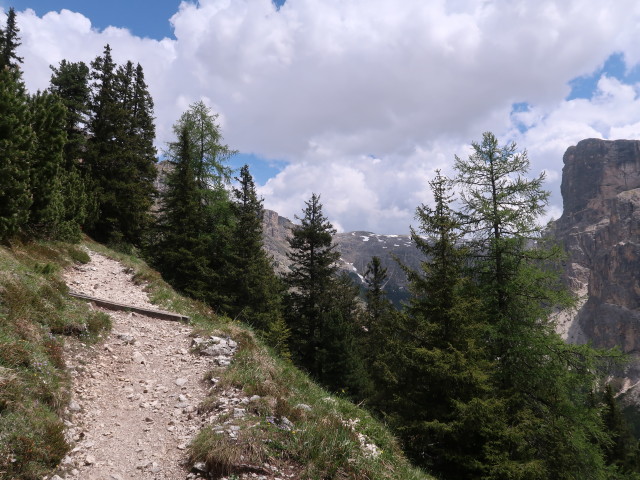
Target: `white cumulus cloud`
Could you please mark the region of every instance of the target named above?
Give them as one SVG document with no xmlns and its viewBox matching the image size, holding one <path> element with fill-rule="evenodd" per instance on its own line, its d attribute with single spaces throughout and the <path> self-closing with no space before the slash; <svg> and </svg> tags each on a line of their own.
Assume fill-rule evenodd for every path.
<svg viewBox="0 0 640 480">
<path fill-rule="evenodd" d="M 570 79 L 596 71 L 612 53 L 621 52 L 630 67 L 640 60 L 639 34 L 640 4 L 631 0 L 621 0 L 615 4 L 593 0 L 542 0 L 535 2 L 460 0 L 288 0 L 278 11 L 270 0 L 200 0 L 197 4 L 183 2 L 172 18 L 176 40 L 142 39 L 121 28 L 94 29 L 87 17 L 65 10 L 38 17 L 30 10 L 19 13 L 26 85 L 33 91 L 47 87 L 49 67 L 62 59 L 91 61 L 109 42 L 118 63 L 129 59 L 142 63 L 156 106 L 159 146 L 171 139 L 171 126 L 188 104 L 203 97 L 219 114 L 226 142 L 235 149 L 288 162 L 285 168 L 260 189 L 268 206 L 288 216 L 299 213 L 311 192 L 321 193 L 326 214 L 345 230 L 372 230 L 384 233 L 405 232 L 413 221 L 415 207 L 428 199 L 427 182 L 437 167 L 449 174 L 454 153 L 465 157 L 470 142 L 489 130 L 528 149 L 534 173 L 546 170 L 553 193 L 553 212 L 558 213 L 563 151 L 584 137 L 637 138 L 640 133 L 640 112 L 636 87 L 603 75 L 594 98 L 567 100 Z M 529 103 L 529 111 L 512 114 L 513 103 Z"/>
</svg>

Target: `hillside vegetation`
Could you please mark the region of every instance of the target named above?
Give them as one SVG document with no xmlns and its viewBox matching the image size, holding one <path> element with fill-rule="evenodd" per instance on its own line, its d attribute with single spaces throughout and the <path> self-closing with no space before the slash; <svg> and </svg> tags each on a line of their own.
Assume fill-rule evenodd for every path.
<svg viewBox="0 0 640 480">
<path fill-rule="evenodd" d="M 368 289 L 363 294 L 347 275 L 339 275 L 335 231 L 316 192 L 305 202 L 288 244 L 289 270 L 277 275 L 262 245 L 263 206 L 247 164 L 235 173 L 227 163 L 236 152 L 224 143 L 217 116 L 203 100 L 192 103 L 173 125 L 174 138 L 164 153 L 170 166 L 160 192 L 156 191 L 156 159 L 153 105 L 140 64 L 115 65 L 109 45 L 90 63 L 61 61 L 53 70 L 48 90 L 30 95 L 23 84 L 15 10 L 9 9 L 0 35 L 0 239 L 9 248 L 3 273 L 2 418 L 2 466 L 7 475 L 35 479 L 39 470 L 54 466 L 66 447 L 57 415 L 66 401 L 61 336 L 72 335 L 88 342 L 99 337 L 109 319 L 66 300 L 57 272 L 70 259 L 86 260 L 78 249 L 46 240 L 80 241 L 83 233 L 120 251 L 140 253 L 159 274 L 134 257 L 122 257 L 149 286 L 153 301 L 165 308 L 192 316 L 196 329 L 226 333 L 237 339 L 241 348 L 231 368 L 217 373 L 221 385 L 233 385 L 268 399 L 254 409 L 261 417 L 292 418 L 296 428 L 282 429 L 258 422 L 231 443 L 209 430 L 202 431 L 191 448 L 192 461 L 203 461 L 215 472 L 234 472 L 239 459 L 279 458 L 301 468 L 303 478 L 420 478 L 405 462 L 395 441 L 371 415 L 388 424 L 411 462 L 443 479 L 522 480 L 635 479 L 640 473 L 639 445 L 628 433 L 607 380 L 607 369 L 618 353 L 564 343 L 555 330 L 553 311 L 571 306 L 573 299 L 560 280 L 561 250 L 543 237 L 540 221 L 549 202 L 543 174 L 532 177 L 527 152 L 513 143 L 501 144 L 490 131 L 473 143 L 468 159 L 454 158 L 452 178 L 436 173 L 425 196 L 434 200 L 416 207 L 417 228 L 410 237 L 424 258 L 417 267 L 401 266 L 408 279 L 410 299 L 399 312 L 385 293 L 389 273 L 376 256 L 368 262 L 363 276 Z M 356 409 L 346 399 L 359 403 L 371 413 Z M 293 367 L 307 373 L 324 391 Z M 345 399 L 331 399 L 327 392 L 337 393 Z"/>
<path fill-rule="evenodd" d="M 280 359 L 259 341 L 251 330 L 225 317 L 218 317 L 202 304 L 178 295 L 151 269 L 137 257 L 120 254 L 90 241 L 87 246 L 122 262 L 135 270 L 136 279 L 147 284 L 150 299 L 160 307 L 191 316 L 196 333 L 227 333 L 238 341 L 239 349 L 230 367 L 224 371 L 211 371 L 221 379 L 208 402 L 214 403 L 218 392 L 229 386 L 240 388 L 249 396 L 259 395 L 262 399 L 256 413 L 262 420 L 259 427 L 241 430 L 236 442 L 206 429 L 200 432 L 190 449 L 191 462 L 206 462 L 213 473 L 230 474 L 240 469 L 242 464 L 267 461 L 289 464 L 305 478 L 402 479 L 425 479 L 430 478 L 409 465 L 392 435 L 367 412 L 344 399 L 330 395 L 289 363 Z M 0 478 L 38 479 L 55 468 L 72 446 L 64 440 L 64 411 L 71 398 L 69 390 L 70 380 L 65 369 L 65 343 L 76 340 L 89 345 L 103 340 L 109 332 L 109 316 L 89 310 L 85 303 L 67 297 L 67 286 L 61 280 L 61 270 L 73 263 L 89 260 L 83 246 L 61 243 L 33 242 L 0 248 L 2 305 L 0 317 Z M 266 417 L 284 417 L 292 421 L 296 428 L 289 431 L 280 429 L 267 422 Z M 361 438 L 366 438 L 374 450 L 364 449 Z M 300 404 L 309 405 L 309 411 L 296 408 Z"/>
</svg>

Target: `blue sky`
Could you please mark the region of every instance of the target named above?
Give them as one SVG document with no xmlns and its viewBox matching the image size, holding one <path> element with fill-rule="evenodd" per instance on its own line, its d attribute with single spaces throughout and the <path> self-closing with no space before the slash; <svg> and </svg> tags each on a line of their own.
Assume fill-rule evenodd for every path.
<svg viewBox="0 0 640 480">
<path fill-rule="evenodd" d="M 0 0 L 0 8 L 16 7 L 22 37 L 25 81 L 31 91 L 48 87 L 49 66 L 63 60 L 90 62 L 109 42 L 117 62 L 129 60 L 142 63 L 155 103 L 159 149 L 171 139 L 171 126 L 190 103 L 203 99 L 217 114 L 226 144 L 243 153 L 231 161 L 233 168 L 249 162 L 267 206 L 288 217 L 298 214 L 312 192 L 321 194 L 326 213 L 338 229 L 406 233 L 419 203 L 429 203 L 428 182 L 437 168 L 451 175 L 454 155 L 466 156 L 470 144 L 489 129 L 504 141 L 515 141 L 528 151 L 533 173 L 546 170 L 551 199 L 548 217 L 559 217 L 562 207 L 560 188 L 563 152 L 583 138 L 640 138 L 640 6 L 636 0 L 618 0 L 615 9 L 600 0 L 539 0 L 535 2 L 512 2 L 508 0 L 402 0 L 278 0 L 203 0 L 191 2 L 135 0 L 102 2 L 83 0 Z"/>
<path fill-rule="evenodd" d="M 154 0 L 111 0 L 107 1 L 87 0 L 14 0 L 10 1 L 2 0 L 1 4 L 7 8 L 12 6 L 18 11 L 31 8 L 40 16 L 50 11 L 58 11 L 66 9 L 81 13 L 90 19 L 94 28 L 103 29 L 109 26 L 114 26 L 127 28 L 136 35 L 160 40 L 164 37 L 173 37 L 173 31 L 170 24 L 169 19 L 178 9 L 180 1 Z"/>
</svg>

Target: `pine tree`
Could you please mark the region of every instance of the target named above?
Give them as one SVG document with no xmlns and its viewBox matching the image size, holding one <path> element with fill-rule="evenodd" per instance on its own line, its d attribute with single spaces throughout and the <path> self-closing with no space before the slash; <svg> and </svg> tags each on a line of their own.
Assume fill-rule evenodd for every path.
<svg viewBox="0 0 640 480">
<path fill-rule="evenodd" d="M 307 369 L 317 378 L 320 374 L 320 367 L 317 352 L 320 347 L 323 314 L 329 310 L 330 304 L 328 296 L 336 269 L 335 262 L 340 258 L 332 239 L 335 229 L 323 214 L 319 196 L 314 193 L 306 205 L 303 218 L 295 216 L 302 223 L 293 230 L 293 236 L 288 240 L 291 250 L 288 256 L 292 263 L 286 280 L 290 290 L 287 317 L 292 333 L 292 343 L 294 359 L 302 366 Z"/>
<path fill-rule="evenodd" d="M 103 55 L 98 57 L 91 63 L 92 91 L 90 129 L 91 137 L 89 141 L 87 157 L 88 186 L 95 190 L 97 210 L 89 221 L 89 232 L 100 240 L 122 245 L 140 245 L 150 221 L 150 210 L 155 192 L 153 185 L 155 177 L 155 151 L 152 144 L 155 134 L 152 121 L 152 103 L 147 91 L 141 68 L 134 69 L 132 62 L 118 68 L 112 60 L 110 45 L 106 45 Z"/>
<path fill-rule="evenodd" d="M 65 118 L 65 128 L 67 140 L 64 151 L 65 157 L 65 169 L 69 171 L 74 167 L 78 167 L 82 162 L 86 153 L 87 126 L 89 111 L 90 94 L 89 81 L 89 68 L 82 62 L 69 62 L 63 59 L 57 68 L 51 66 L 52 73 L 49 90 L 61 98 L 67 110 Z"/>
<path fill-rule="evenodd" d="M 67 140 L 64 146 L 64 159 L 63 168 L 64 174 L 61 181 L 65 209 L 59 229 L 59 236 L 70 241 L 78 241 L 88 212 L 97 210 L 96 198 L 87 194 L 88 189 L 84 182 L 92 182 L 87 170 L 87 147 L 90 94 L 89 81 L 89 68 L 82 62 L 69 62 L 62 60 L 57 68 L 51 66 L 52 74 L 50 82 L 50 91 L 61 99 L 66 109 L 64 128 Z"/>
<path fill-rule="evenodd" d="M 17 55 L 17 49 L 21 44 L 19 36 L 19 29 L 17 25 L 15 9 L 12 7 L 8 10 L 5 29 L 0 29 L 0 71 L 6 68 L 10 68 L 19 72 L 19 65 L 23 63 L 23 59 Z"/>
<path fill-rule="evenodd" d="M 57 237 L 59 228 L 64 218 L 65 211 L 63 193 L 64 163 L 63 152 L 66 140 L 64 121 L 66 110 L 60 99 L 56 96 L 47 92 L 38 93 L 30 99 L 32 129 L 35 135 L 31 153 L 30 186 L 32 197 L 32 204 L 30 208 L 29 223 L 35 234 L 51 237 Z"/>
<path fill-rule="evenodd" d="M 0 241 L 5 240 L 19 231 L 27 223 L 29 208 L 32 202 L 29 186 L 30 158 L 31 148 L 34 136 L 30 125 L 28 104 L 24 88 L 14 68 L 0 68 L 0 125 Z"/>
</svg>

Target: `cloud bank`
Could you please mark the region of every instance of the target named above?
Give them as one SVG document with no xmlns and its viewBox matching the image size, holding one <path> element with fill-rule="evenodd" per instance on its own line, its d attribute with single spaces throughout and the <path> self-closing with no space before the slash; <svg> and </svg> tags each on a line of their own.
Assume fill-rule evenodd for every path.
<svg viewBox="0 0 640 480">
<path fill-rule="evenodd" d="M 454 154 L 466 156 L 469 143 L 490 129 L 505 141 L 513 140 L 528 150 L 534 174 L 546 170 L 549 180 L 546 186 L 553 191 L 551 214 L 561 213 L 559 190 L 563 151 L 583 138 L 640 138 L 640 108 L 637 85 L 624 83 L 603 73 L 591 98 L 569 99 L 571 79 L 595 72 L 613 53 L 621 53 L 629 68 L 640 61 L 640 3 L 630 0 L 611 2 L 570 0 L 528 2 L 452 0 L 429 1 L 419 0 L 289 0 L 278 10 L 270 0 L 202 0 L 197 4 L 183 2 L 172 18 L 176 39 L 160 41 L 133 36 L 129 31 L 111 27 L 98 32 L 83 15 L 64 10 L 39 17 L 29 10 L 19 13 L 26 84 L 33 91 L 47 87 L 49 67 L 62 59 L 91 61 L 110 42 L 116 61 L 134 60 L 142 63 L 156 106 L 159 147 L 171 139 L 171 125 L 193 100 L 204 99 L 218 113 L 226 142 L 237 150 L 287 162 L 286 168 L 260 188 L 267 206 L 290 218 L 299 213 L 312 192 L 321 193 L 326 215 L 341 229 L 395 233 L 408 231 L 416 206 L 429 200 L 427 183 L 437 167 L 450 174 Z M 513 104 L 528 105 L 514 111 Z"/>
</svg>

